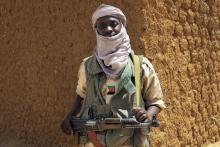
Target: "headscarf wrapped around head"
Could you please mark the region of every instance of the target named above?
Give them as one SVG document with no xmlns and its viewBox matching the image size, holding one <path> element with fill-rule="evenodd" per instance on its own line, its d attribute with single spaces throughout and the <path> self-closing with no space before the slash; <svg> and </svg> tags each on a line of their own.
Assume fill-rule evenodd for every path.
<svg viewBox="0 0 220 147">
<path fill-rule="evenodd" d="M 125 27 L 126 25 L 126 18 L 122 11 L 119 9 L 113 6 L 108 5 L 104 4 L 101 4 L 95 11 L 92 16 L 92 21 L 93 29 L 95 29 L 96 22 L 98 19 L 99 18 L 106 16 L 114 16 L 121 20 L 122 23 Z"/>
<path fill-rule="evenodd" d="M 92 20 L 93 28 L 96 32 L 96 36 L 97 40 L 96 49 L 95 55 L 99 63 L 103 70 L 109 78 L 115 79 L 119 78 L 123 70 L 127 64 L 128 63 L 129 55 L 131 51 L 130 39 L 126 31 L 125 24 L 126 26 L 126 18 L 122 11 L 119 9 L 115 7 L 109 5 L 101 4 L 96 10 L 93 14 L 92 16 Z M 96 21 L 100 18 L 105 16 L 112 16 L 118 18 L 122 24 L 121 25 L 121 29 L 119 33 L 113 36 L 109 37 L 100 35 L 97 31 L 95 25 L 96 27 Z"/>
</svg>

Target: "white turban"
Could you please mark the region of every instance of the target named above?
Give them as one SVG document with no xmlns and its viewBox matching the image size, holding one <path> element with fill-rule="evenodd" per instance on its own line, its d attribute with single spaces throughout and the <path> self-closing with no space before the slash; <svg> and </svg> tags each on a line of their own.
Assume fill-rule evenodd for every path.
<svg viewBox="0 0 220 147">
<path fill-rule="evenodd" d="M 104 16 L 114 16 L 118 18 L 122 21 L 123 25 L 126 26 L 126 18 L 122 11 L 119 9 L 113 6 L 108 5 L 104 4 L 101 4 L 96 10 L 93 14 L 92 17 L 92 24 L 94 29 L 96 24 L 97 19 L 98 19 Z"/>
<path fill-rule="evenodd" d="M 102 4 L 97 8 L 92 17 L 93 28 L 96 32 L 96 36 L 97 42 L 95 55 L 100 65 L 107 76 L 113 79 L 115 79 L 119 78 L 124 68 L 127 64 L 128 63 L 129 55 L 131 52 L 130 39 L 126 31 L 125 25 L 126 23 L 126 18 L 122 11 L 119 9 L 115 7 L 108 5 Z M 119 33 L 113 36 L 109 37 L 100 35 L 95 28 L 96 22 L 100 17 L 104 17 L 105 16 L 113 16 L 119 19 L 122 24 L 121 25 L 121 29 Z"/>
</svg>

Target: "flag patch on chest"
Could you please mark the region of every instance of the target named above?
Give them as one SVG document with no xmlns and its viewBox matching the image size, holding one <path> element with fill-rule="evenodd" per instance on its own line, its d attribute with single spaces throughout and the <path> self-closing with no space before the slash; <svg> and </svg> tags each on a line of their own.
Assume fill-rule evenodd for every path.
<svg viewBox="0 0 220 147">
<path fill-rule="evenodd" d="M 113 93 L 114 95 L 116 90 L 115 85 L 107 85 L 107 94 L 113 95 Z"/>
</svg>

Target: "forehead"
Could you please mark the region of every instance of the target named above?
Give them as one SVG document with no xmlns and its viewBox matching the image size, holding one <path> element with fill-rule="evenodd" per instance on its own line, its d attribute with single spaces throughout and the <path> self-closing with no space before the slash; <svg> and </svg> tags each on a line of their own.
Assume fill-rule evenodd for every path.
<svg viewBox="0 0 220 147">
<path fill-rule="evenodd" d="M 120 22 L 120 19 L 114 16 L 102 16 L 104 17 L 99 17 L 101 18 L 97 19 L 96 23 L 106 22 L 111 21 L 115 21 Z"/>
</svg>

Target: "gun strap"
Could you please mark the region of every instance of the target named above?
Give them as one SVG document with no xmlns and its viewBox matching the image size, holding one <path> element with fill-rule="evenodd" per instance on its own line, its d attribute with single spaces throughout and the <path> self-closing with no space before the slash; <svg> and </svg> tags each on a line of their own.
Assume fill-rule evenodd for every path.
<svg viewBox="0 0 220 147">
<path fill-rule="evenodd" d="M 93 132 L 87 132 L 88 137 L 91 142 L 92 142 L 95 147 L 103 147 L 105 146 L 101 144 L 97 138 L 97 135 L 95 131 L 91 131 Z"/>
<path fill-rule="evenodd" d="M 141 101 L 142 103 L 141 98 L 141 87 L 140 89 L 141 81 L 140 77 L 141 75 L 141 64 L 140 60 L 142 59 L 139 59 L 144 57 L 140 57 L 137 55 L 133 55 L 134 69 L 135 80 L 136 92 L 134 102 L 134 107 L 140 107 L 141 105 Z"/>
</svg>

